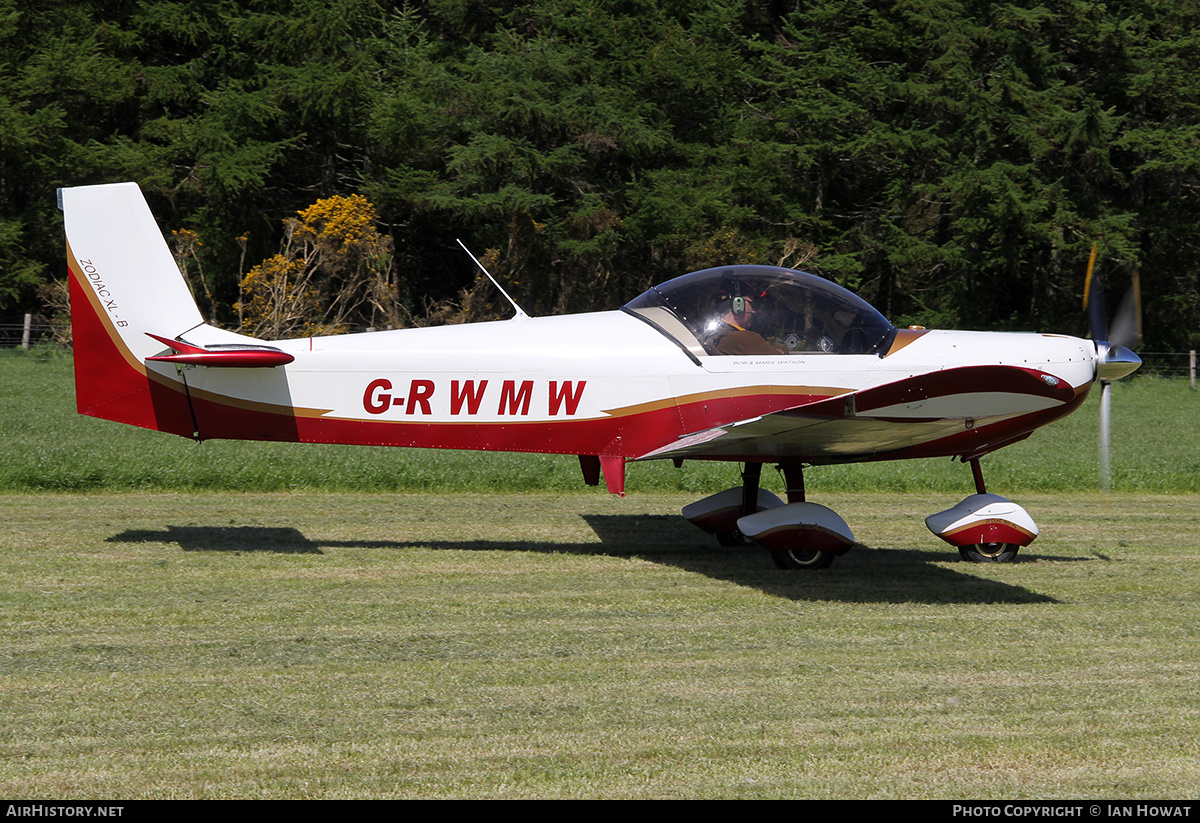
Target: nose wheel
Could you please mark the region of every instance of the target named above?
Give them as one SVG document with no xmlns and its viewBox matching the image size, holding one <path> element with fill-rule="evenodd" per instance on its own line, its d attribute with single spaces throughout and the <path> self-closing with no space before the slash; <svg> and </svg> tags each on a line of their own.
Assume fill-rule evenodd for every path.
<svg viewBox="0 0 1200 823">
<path fill-rule="evenodd" d="M 1008 563 L 1015 559 L 1021 547 L 1029 545 L 1038 536 L 1038 528 L 1024 508 L 1005 498 L 986 492 L 977 457 L 971 461 L 977 493 L 969 496 L 952 508 L 926 518 L 926 525 L 934 534 L 959 549 L 960 556 L 964 561 L 982 563 Z"/>
<path fill-rule="evenodd" d="M 982 543 L 959 546 L 960 555 L 963 560 L 971 562 L 984 562 L 1005 563 L 1012 562 L 1016 557 L 1021 546 L 1014 543 L 1001 543 Z"/>
</svg>

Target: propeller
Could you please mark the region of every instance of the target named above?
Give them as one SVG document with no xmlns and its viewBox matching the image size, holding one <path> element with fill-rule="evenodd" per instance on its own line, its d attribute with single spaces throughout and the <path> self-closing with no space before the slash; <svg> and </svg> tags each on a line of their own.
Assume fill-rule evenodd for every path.
<svg viewBox="0 0 1200 823">
<path fill-rule="evenodd" d="M 1111 383 L 1136 371 L 1143 361 L 1129 348 L 1137 345 L 1141 336 L 1140 280 L 1135 270 L 1130 288 L 1120 306 L 1110 329 L 1104 305 L 1101 277 L 1094 275 L 1097 248 L 1094 243 L 1089 258 L 1084 293 L 1084 308 L 1088 318 L 1091 335 L 1097 350 L 1096 378 L 1101 385 L 1100 428 L 1100 478 L 1102 491 L 1111 491 Z"/>
</svg>

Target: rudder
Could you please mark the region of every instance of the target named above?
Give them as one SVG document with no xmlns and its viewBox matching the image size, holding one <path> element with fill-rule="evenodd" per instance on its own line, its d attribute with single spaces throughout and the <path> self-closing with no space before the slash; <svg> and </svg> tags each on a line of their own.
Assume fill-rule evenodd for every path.
<svg viewBox="0 0 1200 823">
<path fill-rule="evenodd" d="M 61 189 L 59 195 L 66 228 L 77 402 L 79 413 L 192 437 L 194 426 L 184 386 L 170 368 L 146 366 L 145 358 L 161 351 L 163 345 L 147 335 L 148 331 L 176 338 L 204 321 L 137 184 L 131 183 Z"/>
</svg>

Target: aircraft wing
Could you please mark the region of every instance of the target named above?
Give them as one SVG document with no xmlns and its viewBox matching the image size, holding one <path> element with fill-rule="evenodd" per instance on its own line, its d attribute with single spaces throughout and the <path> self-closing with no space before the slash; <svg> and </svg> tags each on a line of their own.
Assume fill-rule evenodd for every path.
<svg viewBox="0 0 1200 823">
<path fill-rule="evenodd" d="M 1005 366 L 973 366 L 917 375 L 889 383 L 688 434 L 636 459 L 672 458 L 750 460 L 758 461 L 795 460 L 817 464 L 878 459 L 900 452 L 907 456 L 965 455 L 976 456 L 1024 438 L 1037 426 L 1069 411 L 1083 396 L 1065 381 L 1035 369 Z"/>
</svg>

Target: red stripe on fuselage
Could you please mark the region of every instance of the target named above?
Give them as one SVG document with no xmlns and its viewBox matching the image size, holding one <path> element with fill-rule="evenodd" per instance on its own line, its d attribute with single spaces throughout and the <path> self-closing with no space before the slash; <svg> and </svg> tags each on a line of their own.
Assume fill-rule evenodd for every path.
<svg viewBox="0 0 1200 823">
<path fill-rule="evenodd" d="M 192 392 L 201 439 L 297 440 L 301 442 L 566 454 L 601 454 L 634 458 L 673 441 L 689 431 L 682 422 L 687 418 L 693 427 L 712 427 L 793 406 L 804 400 L 793 394 L 777 395 L 765 394 L 729 396 L 707 395 L 677 406 L 672 398 L 627 409 L 614 410 L 604 417 L 574 420 L 503 422 L 430 422 L 359 420 L 329 417 L 301 411 L 294 416 L 249 404 L 232 405 L 219 396 L 204 392 Z"/>
</svg>

